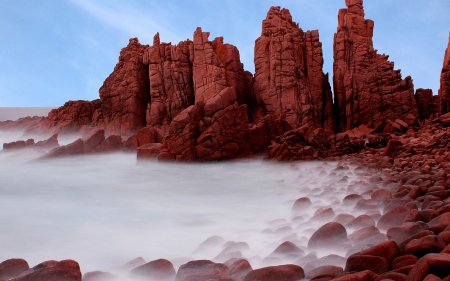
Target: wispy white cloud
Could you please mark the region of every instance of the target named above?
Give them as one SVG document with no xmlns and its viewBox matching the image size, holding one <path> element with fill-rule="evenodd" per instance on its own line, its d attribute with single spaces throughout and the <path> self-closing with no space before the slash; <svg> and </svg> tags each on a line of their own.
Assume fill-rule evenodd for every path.
<svg viewBox="0 0 450 281">
<path fill-rule="evenodd" d="M 87 0 L 68 0 L 93 16 L 100 21 L 124 33 L 130 37 L 138 37 L 141 41 L 141 43 L 152 43 L 152 39 L 155 33 L 159 32 L 164 34 L 164 38 L 175 41 L 175 42 L 179 40 L 180 36 L 163 27 L 164 23 L 167 19 L 159 17 L 158 13 L 146 14 L 136 8 L 128 1 L 109 1 Z"/>
</svg>

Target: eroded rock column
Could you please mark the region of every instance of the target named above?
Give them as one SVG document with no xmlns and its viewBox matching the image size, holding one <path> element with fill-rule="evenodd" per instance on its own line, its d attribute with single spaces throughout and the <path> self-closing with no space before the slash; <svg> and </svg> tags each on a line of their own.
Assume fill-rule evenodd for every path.
<svg viewBox="0 0 450 281">
<path fill-rule="evenodd" d="M 255 94 L 262 104 L 266 113 L 272 114 L 276 117 L 284 116 L 291 130 L 307 124 L 314 128 L 322 127 L 333 130 L 335 124 L 333 113 L 332 96 L 327 77 L 322 70 L 323 61 L 322 50 L 322 45 L 319 39 L 319 34 L 317 30 L 304 32 L 292 19 L 290 12 L 286 9 L 280 9 L 280 7 L 271 7 L 266 18 L 262 23 L 262 34 L 255 42 L 255 71 L 254 84 Z"/>
<path fill-rule="evenodd" d="M 337 118 L 337 130 L 342 132 L 363 124 L 367 126 L 376 128 L 384 126 L 385 121 L 404 118 L 409 114 L 418 117 L 417 105 L 414 96 L 413 82 L 410 76 L 403 79 L 399 70 L 394 70 L 394 63 L 389 61 L 387 55 L 381 55 L 374 49 L 372 39 L 373 35 L 374 21 L 364 19 L 363 0 L 346 0 L 347 9 L 340 9 L 338 17 L 338 28 L 334 38 L 334 63 L 333 67 L 334 73 L 333 82 L 336 114 Z"/>
</svg>

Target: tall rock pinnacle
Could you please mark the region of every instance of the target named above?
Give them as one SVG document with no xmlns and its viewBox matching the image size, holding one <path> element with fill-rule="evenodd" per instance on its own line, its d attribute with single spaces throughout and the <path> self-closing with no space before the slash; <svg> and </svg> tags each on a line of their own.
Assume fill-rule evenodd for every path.
<svg viewBox="0 0 450 281">
<path fill-rule="evenodd" d="M 444 114 L 450 112 L 450 37 L 449 35 L 449 40 L 447 48 L 445 52 L 442 71 L 441 70 L 440 85 L 440 89 L 438 94 L 440 98 L 440 114 Z"/>
<path fill-rule="evenodd" d="M 321 127 L 333 130 L 335 125 L 333 113 L 332 96 L 328 80 L 328 76 L 323 73 L 322 68 L 323 62 L 322 47 L 317 30 L 304 32 L 292 19 L 290 12 L 286 9 L 280 9 L 280 7 L 271 7 L 266 18 L 262 23 L 262 34 L 255 42 L 255 71 L 254 84 L 255 94 L 266 113 L 271 113 L 278 117 L 284 115 L 289 126 L 294 129 L 307 124 L 313 127 Z"/>
<path fill-rule="evenodd" d="M 334 63 L 333 67 L 334 73 L 333 81 L 336 113 L 338 126 L 336 131 L 345 131 L 362 124 L 377 128 L 383 125 L 386 120 L 405 117 L 410 114 L 418 116 L 417 105 L 414 96 L 414 89 L 412 80 L 410 76 L 402 79 L 400 70 L 394 70 L 394 63 L 388 61 L 388 56 L 377 54 L 372 42 L 374 22 L 364 18 L 363 0 L 346 0 L 347 9 L 340 9 L 338 17 L 338 28 L 334 38 Z"/>
</svg>

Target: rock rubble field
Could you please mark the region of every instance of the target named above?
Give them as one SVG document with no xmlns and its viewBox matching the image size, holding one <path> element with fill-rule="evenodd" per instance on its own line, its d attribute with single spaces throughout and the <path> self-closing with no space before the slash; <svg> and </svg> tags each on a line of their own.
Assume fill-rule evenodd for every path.
<svg viewBox="0 0 450 281">
<path fill-rule="evenodd" d="M 76 156 L 115 152 L 136 153 L 137 161 L 184 162 L 200 162 L 239 159 L 263 155 L 266 162 L 291 162 L 289 169 L 298 172 L 297 198 L 292 198 L 290 215 L 269 221 L 266 228 L 259 230 L 259 238 L 265 242 L 258 247 L 251 247 L 251 240 L 228 241 L 218 233 L 192 249 L 192 257 L 181 262 L 162 259 L 147 261 L 139 257 L 107 272 L 95 271 L 83 273 L 75 260 L 46 261 L 32 267 L 24 259 L 9 259 L 0 263 L 0 280 L 57 280 L 61 281 L 140 280 L 205 281 L 209 280 L 260 281 L 330 280 L 349 281 L 419 281 L 450 280 L 450 41 L 444 57 L 439 94 L 435 97 L 430 89 L 414 89 L 412 77 L 404 78 L 385 54 L 379 54 L 372 42 L 374 22 L 364 18 L 363 0 L 345 0 L 346 8 L 338 11 L 338 26 L 334 38 L 333 90 L 329 82 L 329 74 L 323 73 L 322 44 L 317 30 L 303 31 L 285 8 L 271 7 L 262 23 L 261 36 L 255 40 L 255 74 L 245 71 L 236 46 L 225 43 L 222 36 L 209 41 L 209 33 L 197 27 L 192 38 L 175 45 L 161 42 L 159 34 L 155 35 L 153 45 L 143 45 L 135 37 L 121 50 L 118 63 L 99 91 L 99 99 L 92 101 L 70 101 L 43 117 L 24 117 L 17 120 L 0 122 L 0 131 L 21 133 L 23 139 L 3 144 L 2 154 L 31 154 L 35 163 Z M 75 140 L 63 145 L 57 139 L 62 136 L 72 136 Z M 312 161 L 308 167 L 301 165 L 299 161 Z"/>
</svg>

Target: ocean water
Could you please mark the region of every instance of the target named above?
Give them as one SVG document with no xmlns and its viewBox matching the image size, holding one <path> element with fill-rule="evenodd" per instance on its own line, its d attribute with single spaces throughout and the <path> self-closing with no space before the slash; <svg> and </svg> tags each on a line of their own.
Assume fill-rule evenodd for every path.
<svg viewBox="0 0 450 281">
<path fill-rule="evenodd" d="M 0 153 L 0 224 L 2 228 L 0 235 L 0 260 L 12 258 L 24 258 L 33 266 L 45 260 L 73 259 L 79 262 L 83 273 L 95 270 L 115 272 L 119 266 L 136 257 L 142 257 L 147 261 L 162 258 L 171 260 L 176 268 L 187 261 L 195 259 L 211 259 L 220 260 L 219 254 L 225 247 L 221 244 L 199 249 L 199 245 L 211 236 L 221 236 L 225 241 L 244 242 L 250 247 L 239 249 L 242 256 L 249 259 L 254 269 L 263 265 L 262 260 L 284 241 L 291 241 L 309 253 L 306 245 L 313 232 L 327 221 L 308 221 L 319 208 L 332 207 L 335 213 L 350 213 L 355 216 L 363 213 L 341 204 L 343 198 L 353 190 L 352 185 L 367 180 L 368 176 L 355 171 L 353 166 L 336 170 L 338 163 L 320 161 L 296 163 L 269 163 L 259 158 L 236 161 L 195 164 L 160 163 L 156 161 L 138 164 L 134 153 L 119 153 L 72 157 L 41 161 L 34 161 L 40 152 L 26 149 L 20 151 Z M 291 208 L 295 200 L 307 195 L 313 203 L 312 208 L 293 215 Z M 21 136 L 1 132 L 0 142 L 16 140 Z M 317 253 L 319 257 L 334 253 L 345 256 L 345 252 L 325 250 Z M 276 231 L 284 227 L 288 231 Z"/>
</svg>

